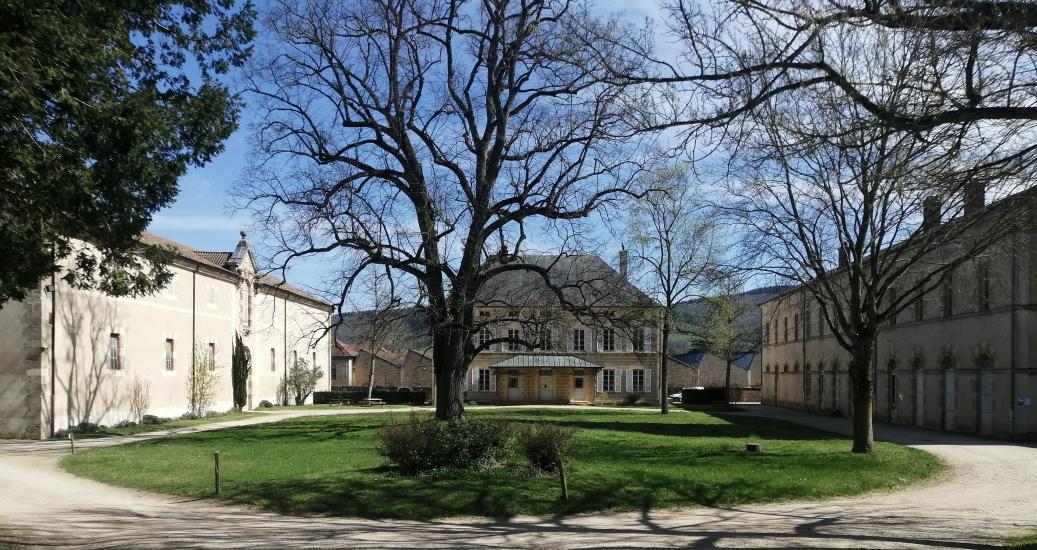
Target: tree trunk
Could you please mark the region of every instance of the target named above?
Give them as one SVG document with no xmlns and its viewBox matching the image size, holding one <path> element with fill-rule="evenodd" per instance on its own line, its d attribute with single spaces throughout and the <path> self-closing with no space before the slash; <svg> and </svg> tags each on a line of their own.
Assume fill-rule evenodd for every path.
<svg viewBox="0 0 1037 550">
<path fill-rule="evenodd" d="M 373 395 L 373 391 L 375 376 L 375 357 L 373 349 L 370 352 L 370 362 L 368 391 L 367 398 L 368 400 L 372 399 Z"/>
<path fill-rule="evenodd" d="M 463 391 L 463 383 L 468 366 L 464 360 L 464 339 L 463 330 L 456 328 L 447 328 L 436 332 L 433 336 L 433 355 L 434 373 L 436 381 L 436 418 L 443 420 L 453 420 L 459 418 L 464 414 Z"/>
<path fill-rule="evenodd" d="M 731 381 L 731 365 L 732 363 L 730 354 L 727 355 L 726 361 L 725 384 L 725 395 L 726 407 L 729 408 L 731 407 L 732 403 L 730 391 Z"/>
<path fill-rule="evenodd" d="M 660 354 L 660 384 L 662 396 L 660 414 L 668 414 L 669 410 L 668 372 L 667 357 L 670 328 L 668 319 L 663 322 L 662 338 Z"/>
<path fill-rule="evenodd" d="M 872 369 L 877 336 L 873 334 L 869 336 L 864 336 L 855 341 L 852 346 L 849 366 L 853 409 L 853 442 L 852 453 L 872 453 L 874 440 L 873 423 L 874 380 Z"/>
</svg>

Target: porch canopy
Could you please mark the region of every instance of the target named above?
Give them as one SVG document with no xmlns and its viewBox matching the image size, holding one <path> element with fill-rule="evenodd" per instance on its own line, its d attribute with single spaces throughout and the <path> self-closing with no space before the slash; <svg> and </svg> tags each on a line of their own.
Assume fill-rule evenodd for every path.
<svg viewBox="0 0 1037 550">
<path fill-rule="evenodd" d="M 523 354 L 514 356 L 489 366 L 491 368 L 568 368 L 591 369 L 601 369 L 601 366 L 572 355 L 529 355 Z"/>
</svg>

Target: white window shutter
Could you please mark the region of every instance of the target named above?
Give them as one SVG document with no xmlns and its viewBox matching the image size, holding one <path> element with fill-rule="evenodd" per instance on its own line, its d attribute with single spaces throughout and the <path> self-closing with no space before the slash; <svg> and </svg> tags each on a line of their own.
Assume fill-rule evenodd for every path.
<svg viewBox="0 0 1037 550">
<path fill-rule="evenodd" d="M 646 392 L 650 392 L 653 390 L 652 379 L 652 369 L 644 369 L 645 376 L 644 383 Z"/>
<path fill-rule="evenodd" d="M 505 326 L 501 328 L 500 338 L 505 338 L 508 336 L 507 327 Z M 507 351 L 507 343 L 503 341 L 499 343 L 499 351 Z"/>
<path fill-rule="evenodd" d="M 633 369 L 625 369 L 624 379 L 625 385 L 624 391 L 628 392 L 632 392 L 634 388 L 633 387 Z"/>
<path fill-rule="evenodd" d="M 474 375 L 475 369 L 469 368 L 468 375 L 465 379 L 465 390 L 472 390 L 472 379 Z"/>
<path fill-rule="evenodd" d="M 628 337 L 625 333 L 623 337 L 622 336 L 623 342 L 624 350 L 628 352 L 633 352 L 633 338 L 632 334 Z"/>
<path fill-rule="evenodd" d="M 603 392 L 603 386 L 604 370 L 599 370 L 596 375 L 596 392 L 601 393 Z"/>
<path fill-rule="evenodd" d="M 490 391 L 492 392 L 496 392 L 497 381 L 497 377 L 495 373 L 494 373 L 492 369 L 486 369 L 489 371 L 489 375 Z"/>
</svg>

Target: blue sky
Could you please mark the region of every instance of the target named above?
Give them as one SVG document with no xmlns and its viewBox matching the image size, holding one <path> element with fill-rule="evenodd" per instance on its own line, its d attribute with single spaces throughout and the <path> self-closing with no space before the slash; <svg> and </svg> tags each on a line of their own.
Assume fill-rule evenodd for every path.
<svg viewBox="0 0 1037 550">
<path fill-rule="evenodd" d="M 199 250 L 232 250 L 239 240 L 239 230 L 250 226 L 249 216 L 233 210 L 231 192 L 247 164 L 249 158 L 248 127 L 253 115 L 246 103 L 238 129 L 226 142 L 224 152 L 206 166 L 191 168 L 180 180 L 180 192 L 173 204 L 155 214 L 149 231 Z M 604 14 L 622 10 L 624 15 L 639 23 L 647 17 L 659 17 L 654 1 L 599 0 L 596 5 Z M 287 276 L 291 282 L 313 289 L 319 287 L 321 279 L 329 270 L 318 262 L 297 265 Z M 265 2 L 260 0 L 258 4 L 261 11 Z M 256 250 L 258 254 L 263 255 L 264 250 Z"/>
</svg>

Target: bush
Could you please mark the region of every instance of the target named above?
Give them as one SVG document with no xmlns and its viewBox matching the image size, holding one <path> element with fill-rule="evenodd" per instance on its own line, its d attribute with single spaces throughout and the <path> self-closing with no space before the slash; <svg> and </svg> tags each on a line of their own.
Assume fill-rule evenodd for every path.
<svg viewBox="0 0 1037 550">
<path fill-rule="evenodd" d="M 265 400 L 263 400 L 257 405 L 261 408 L 272 408 L 273 404 L 269 401 Z"/>
<path fill-rule="evenodd" d="M 151 425 L 163 423 L 163 419 L 155 415 L 146 414 L 141 417 L 141 424 L 146 425 Z"/>
<path fill-rule="evenodd" d="M 509 426 L 502 421 L 472 419 L 465 417 L 451 421 L 443 421 L 430 417 L 423 417 L 413 414 L 407 422 L 390 421 L 378 431 L 378 450 L 389 462 L 408 474 L 424 472 L 445 468 L 454 469 L 485 469 L 498 463 L 506 452 L 510 434 Z"/>
<path fill-rule="evenodd" d="M 371 397 L 382 399 L 386 404 L 400 404 L 423 405 L 426 399 L 425 391 L 421 389 L 406 391 L 398 390 L 394 388 L 375 388 Z M 343 390 L 327 391 L 317 391 L 313 393 L 313 404 L 318 405 L 337 403 L 356 403 L 367 397 L 367 388 L 356 387 Z"/>
<path fill-rule="evenodd" d="M 197 419 L 202 418 L 202 416 L 193 412 L 186 412 L 180 416 L 178 420 L 193 420 Z"/>
<path fill-rule="evenodd" d="M 533 469 L 540 472 L 548 472 L 555 471 L 560 461 L 568 459 L 573 450 L 574 429 L 553 423 L 527 425 L 518 431 L 518 443 Z"/>
<path fill-rule="evenodd" d="M 99 426 L 96 424 L 88 422 L 82 422 L 73 430 L 77 433 L 94 433 L 99 430 Z"/>
<path fill-rule="evenodd" d="M 625 400 L 626 404 L 632 406 L 637 404 L 640 400 L 640 396 L 633 394 L 629 394 L 625 396 Z"/>
<path fill-rule="evenodd" d="M 114 426 L 117 428 L 122 428 L 133 427 L 137 425 L 137 423 L 133 421 L 126 420 L 122 421 L 121 421 Z"/>
</svg>

